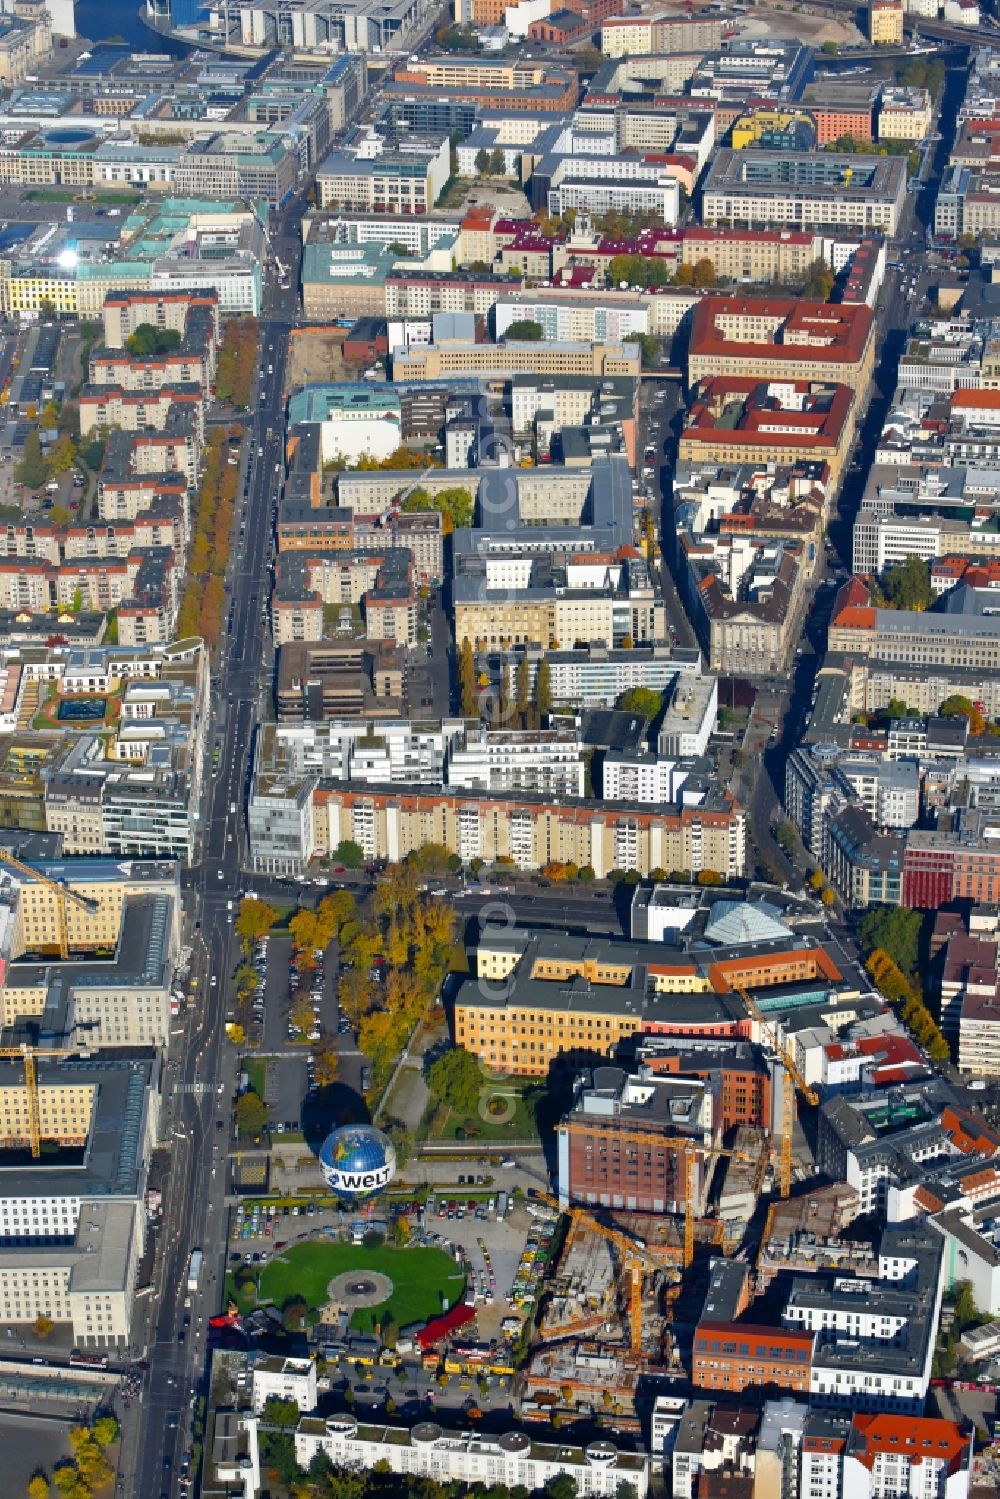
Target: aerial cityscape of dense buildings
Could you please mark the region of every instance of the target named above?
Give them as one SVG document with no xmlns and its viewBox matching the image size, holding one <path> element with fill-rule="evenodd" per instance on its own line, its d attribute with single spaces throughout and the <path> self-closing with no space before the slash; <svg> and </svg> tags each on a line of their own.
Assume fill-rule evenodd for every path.
<svg viewBox="0 0 1000 1499">
<path fill-rule="evenodd" d="M 3 1496 L 160 1499 L 984 1499 L 1000 1489 L 1000 28 L 990 0 L 807 0 L 795 6 L 667 0 L 302 0 L 148 0 L 98 24 L 82 0 L 19 0 L 0 15 L 0 1309 Z"/>
</svg>

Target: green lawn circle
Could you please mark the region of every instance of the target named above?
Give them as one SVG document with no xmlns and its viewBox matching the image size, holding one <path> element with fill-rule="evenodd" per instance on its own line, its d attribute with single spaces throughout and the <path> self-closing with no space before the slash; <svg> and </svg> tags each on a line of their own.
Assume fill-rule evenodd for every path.
<svg viewBox="0 0 1000 1499">
<path fill-rule="evenodd" d="M 376 1325 L 394 1321 L 399 1327 L 428 1320 L 454 1305 L 464 1292 L 464 1275 L 455 1261 L 438 1248 L 426 1247 L 395 1249 L 387 1245 L 372 1249 L 339 1243 L 304 1243 L 283 1251 L 265 1267 L 260 1276 L 259 1303 L 273 1302 L 279 1308 L 293 1296 L 302 1296 L 313 1311 L 327 1303 L 329 1282 L 341 1273 L 371 1271 L 386 1275 L 394 1287 L 388 1299 L 379 1306 L 356 1309 L 350 1324 L 355 1331 L 369 1333 Z"/>
</svg>

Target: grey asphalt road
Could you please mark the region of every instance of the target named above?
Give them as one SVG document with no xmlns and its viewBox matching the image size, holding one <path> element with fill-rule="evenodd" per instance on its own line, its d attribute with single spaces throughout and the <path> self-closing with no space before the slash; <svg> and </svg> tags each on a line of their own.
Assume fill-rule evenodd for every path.
<svg viewBox="0 0 1000 1499">
<path fill-rule="evenodd" d="M 215 1119 L 229 1115 L 238 1058 L 225 1038 L 226 987 L 236 962 L 231 909 L 243 886 L 239 864 L 245 845 L 244 808 L 253 732 L 265 670 L 261 610 L 267 599 L 263 562 L 269 551 L 276 464 L 282 469 L 282 393 L 289 321 L 295 309 L 280 309 L 280 293 L 269 283 L 261 324 L 262 354 L 274 367 L 263 405 L 255 401 L 247 424 L 250 461 L 243 515 L 245 542 L 234 548 L 228 595 L 235 606 L 233 626 L 217 676 L 210 743 L 220 736 L 219 775 L 207 779 L 203 861 L 185 884 L 196 893 L 201 924 L 198 961 L 203 975 L 204 1008 L 191 1016 L 181 1047 L 171 1110 L 171 1163 L 156 1270 L 148 1358 L 150 1366 L 138 1412 L 139 1420 L 130 1421 L 120 1474 L 124 1494 L 179 1493 L 180 1456 L 190 1441 L 191 1398 L 203 1390 L 207 1319 L 217 1310 L 225 1261 L 226 1133 L 215 1130 Z M 204 1251 L 203 1281 L 186 1309 L 186 1267 L 194 1246 Z M 281 252 L 297 267 L 290 229 Z"/>
</svg>

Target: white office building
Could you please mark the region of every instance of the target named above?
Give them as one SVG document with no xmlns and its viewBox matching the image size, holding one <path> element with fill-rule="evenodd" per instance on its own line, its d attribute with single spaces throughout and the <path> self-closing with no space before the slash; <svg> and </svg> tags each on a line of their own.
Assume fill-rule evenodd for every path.
<svg viewBox="0 0 1000 1499">
<path fill-rule="evenodd" d="M 446 783 L 450 788 L 465 790 L 512 791 L 537 791 L 556 798 L 582 797 L 584 793 L 584 766 L 583 747 L 577 731 L 558 729 L 532 730 L 490 730 L 470 728 L 465 734 L 464 745 L 454 741 L 448 755 Z"/>
<path fill-rule="evenodd" d="M 261 1415 L 268 1400 L 273 1398 L 297 1403 L 300 1412 L 310 1412 L 317 1407 L 317 1376 L 315 1360 L 279 1356 L 260 1356 L 253 1364 L 252 1377 L 252 1393 L 254 1412 Z"/>
</svg>

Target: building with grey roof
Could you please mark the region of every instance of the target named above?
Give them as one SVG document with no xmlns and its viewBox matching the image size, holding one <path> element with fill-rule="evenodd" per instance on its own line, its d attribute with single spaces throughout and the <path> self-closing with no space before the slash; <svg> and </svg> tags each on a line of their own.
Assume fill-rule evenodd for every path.
<svg viewBox="0 0 1000 1499">
<path fill-rule="evenodd" d="M 963 1182 L 973 1180 L 982 1169 L 994 1174 L 1000 1149 L 1000 1135 L 968 1110 L 951 1084 L 936 1076 L 848 1097 L 840 1096 L 825 1101 L 820 1108 L 816 1153 L 816 1165 L 833 1180 L 844 1180 L 858 1192 L 860 1213 L 882 1213 L 890 1223 L 903 1222 L 917 1213 L 933 1211 L 964 1196 Z"/>
<path fill-rule="evenodd" d="M 159 1063 L 147 1053 L 116 1059 L 105 1057 L 38 1060 L 38 1090 L 41 1130 L 49 1146 L 41 1162 L 32 1162 L 25 1148 L 26 1093 L 20 1060 L 0 1061 L 0 1321 L 9 1326 L 30 1324 L 40 1317 L 70 1325 L 73 1341 L 80 1347 L 123 1347 L 129 1340 L 136 1279 L 144 1245 L 146 1172 L 158 1131 Z"/>
<path fill-rule="evenodd" d="M 877 1279 L 828 1275 L 793 1278 L 783 1313 L 784 1326 L 815 1332 L 809 1387 L 810 1401 L 816 1405 L 856 1410 L 922 1414 L 930 1380 L 944 1281 L 944 1246 L 939 1236 L 926 1224 L 886 1227 L 879 1246 Z"/>
<path fill-rule="evenodd" d="M 169 1039 L 171 987 L 178 957 L 177 938 L 179 923 L 171 895 L 154 894 L 130 897 L 124 904 L 118 941 L 110 959 L 89 958 L 86 962 L 18 963 L 9 964 L 0 1011 L 4 1028 L 18 1028 L 30 1022 L 65 1045 L 77 1044 L 89 1049 L 147 1047 L 166 1048 Z"/>
<path fill-rule="evenodd" d="M 876 230 L 894 237 L 906 198 L 906 164 L 904 158 L 854 155 L 828 152 L 746 151 L 723 148 L 716 152 L 702 185 L 703 222 L 711 228 L 725 221 L 737 227 L 782 226 L 838 229 L 853 228 Z"/>
</svg>

